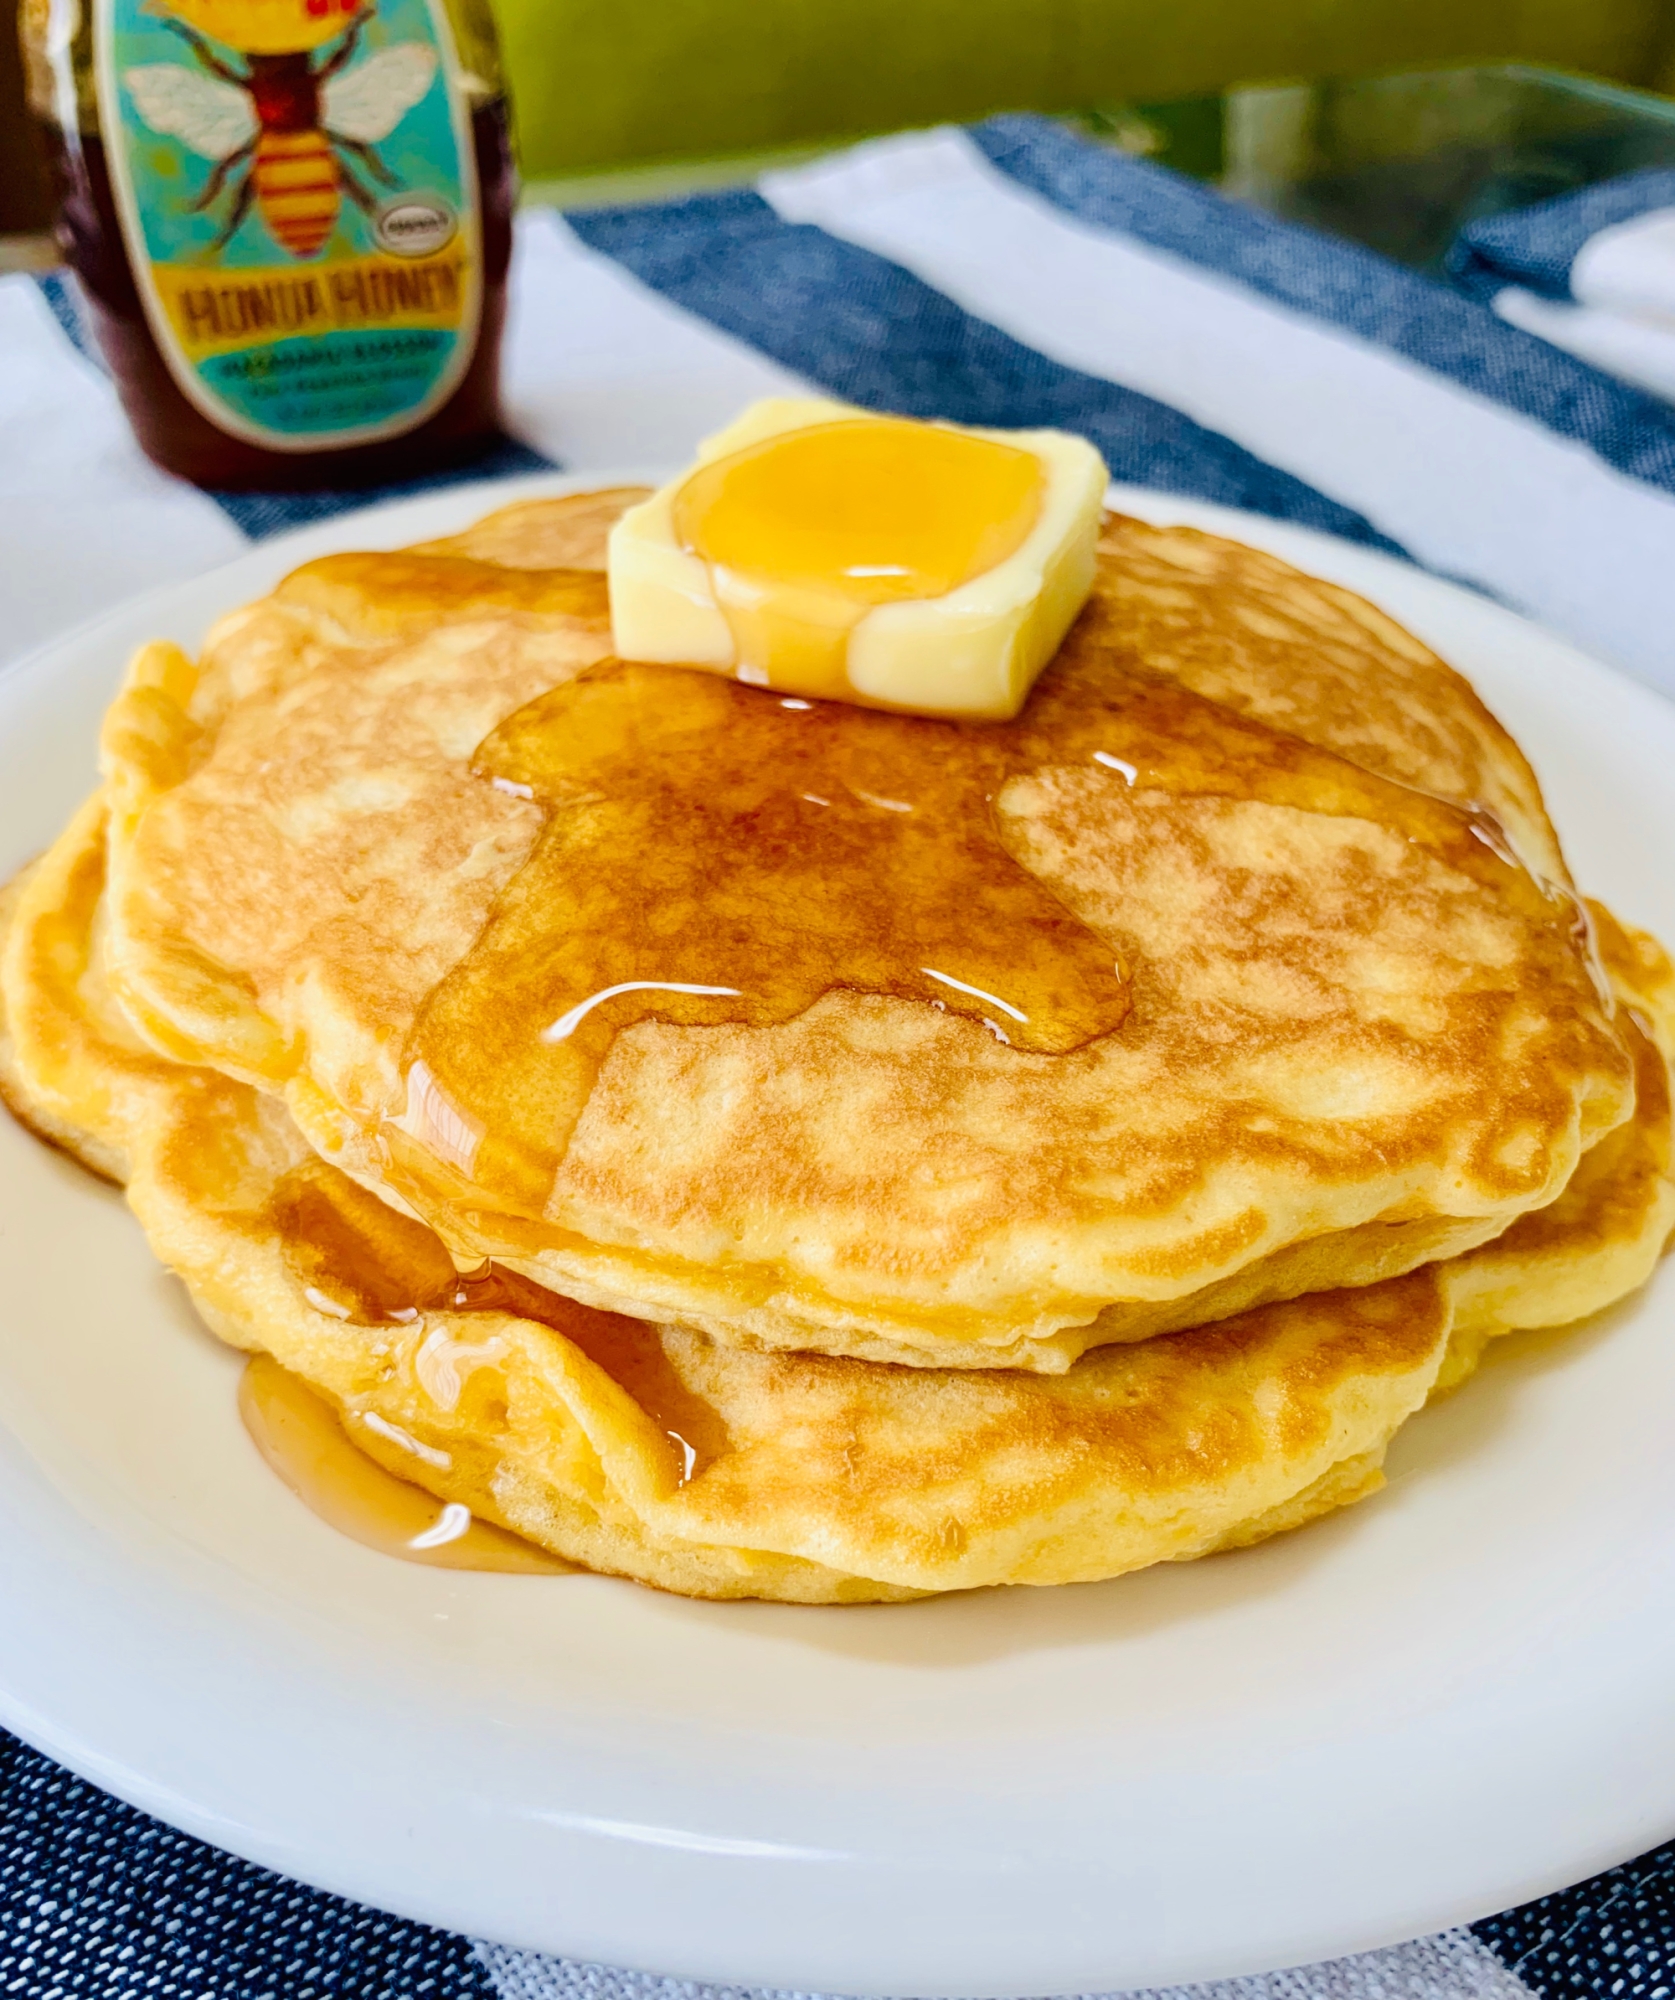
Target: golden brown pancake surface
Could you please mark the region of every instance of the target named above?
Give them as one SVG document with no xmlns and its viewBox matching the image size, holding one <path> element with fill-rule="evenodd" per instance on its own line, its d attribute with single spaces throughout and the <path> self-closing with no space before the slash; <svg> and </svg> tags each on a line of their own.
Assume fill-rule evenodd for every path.
<svg viewBox="0 0 1675 2000">
<path fill-rule="evenodd" d="M 1575 903 L 1527 765 L 1461 679 L 1369 606 L 1259 555 L 1185 531 L 1111 525 L 1093 602 L 1017 724 L 1000 729 L 807 711 L 679 670 L 611 666 L 596 553 L 609 502 L 528 506 L 427 552 L 329 559 L 219 628 L 199 668 L 163 650 L 143 659 L 106 732 L 113 816 L 110 970 L 122 1006 L 156 1047 L 279 1093 L 313 1146 L 424 1215 L 461 1257 L 489 1255 L 592 1305 L 690 1325 L 725 1343 L 931 1364 L 1064 1369 L 1086 1345 L 1134 1339 L 1301 1291 L 1375 1281 L 1487 1239 L 1560 1194 L 1581 1156 L 1633 1110 L 1632 1056 L 1596 989 Z M 956 821 L 866 782 L 881 721 L 958 803 Z M 865 881 L 873 858 L 870 928 L 811 956 L 822 881 Z M 951 884 L 936 950 L 958 964 L 915 958 L 914 880 Z M 575 754 L 582 710 L 610 693 L 606 753 Z M 1047 999 L 998 1009 L 1010 963 Z M 841 792 L 852 851 L 813 829 Z M 979 845 L 969 878 L 935 853 Z M 837 745 L 810 779 L 813 730 Z M 568 1035 L 553 1031 L 614 988 Z"/>
<path fill-rule="evenodd" d="M 1318 1293 L 1199 1329 L 1089 1353 L 1062 1375 L 905 1368 L 848 1359 L 740 1352 L 693 1332 L 596 1312 L 503 1273 L 461 1277 L 437 1238 L 314 1155 L 277 1101 L 231 1079 L 137 1051 L 103 985 L 101 812 L 96 801 L 10 896 L 0 975 L 0 1080 L 17 1109 L 95 1163 L 119 1162 L 146 1233 L 222 1337 L 269 1353 L 332 1398 L 361 1447 L 407 1478 L 569 1559 L 693 1594 L 850 1603 L 992 1584 L 1086 1579 L 1255 1541 L 1376 1490 L 1386 1441 L 1449 1369 L 1467 1373 L 1487 1331 L 1538 1322 L 1555 1295 L 1590 1311 L 1646 1276 L 1675 1212 L 1670 1180 L 1667 1070 L 1652 1035 L 1633 1029 L 1642 1086 L 1635 1122 L 1595 1149 L 1538 1236 L 1498 1246 L 1493 1299 L 1464 1281 L 1479 1253 L 1356 1290 Z M 1668 966 L 1649 941 L 1619 933 L 1601 913 L 1607 953 L 1659 1036 L 1668 1034 Z"/>
</svg>

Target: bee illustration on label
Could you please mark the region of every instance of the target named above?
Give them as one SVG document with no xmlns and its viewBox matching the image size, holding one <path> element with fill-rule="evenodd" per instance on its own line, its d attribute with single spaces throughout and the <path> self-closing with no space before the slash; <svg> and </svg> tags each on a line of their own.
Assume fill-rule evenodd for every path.
<svg viewBox="0 0 1675 2000">
<path fill-rule="evenodd" d="M 191 213 L 207 212 L 231 186 L 232 199 L 212 250 L 223 251 L 254 206 L 274 241 L 296 259 L 318 254 L 336 226 L 344 194 L 374 220 L 381 202 L 355 171 L 391 190 L 401 185 L 374 149 L 429 90 L 439 64 L 435 50 L 421 42 L 399 42 L 354 63 L 369 10 L 356 12 L 335 52 L 318 61 L 310 51 L 247 52 L 243 71 L 224 61 L 195 29 L 171 15 L 166 24 L 185 39 L 200 67 L 156 62 L 126 70 L 122 79 L 145 125 L 215 163 L 203 187 L 187 205 Z"/>
</svg>

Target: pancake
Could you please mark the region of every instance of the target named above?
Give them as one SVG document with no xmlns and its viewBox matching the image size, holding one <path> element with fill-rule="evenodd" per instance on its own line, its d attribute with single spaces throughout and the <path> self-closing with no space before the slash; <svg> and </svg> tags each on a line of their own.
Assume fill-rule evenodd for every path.
<svg viewBox="0 0 1675 2000">
<path fill-rule="evenodd" d="M 1329 750 L 1395 782 L 1485 812 L 1534 872 L 1557 884 L 1570 881 L 1533 772 L 1517 745 L 1464 678 L 1386 614 L 1346 589 L 1315 579 L 1261 550 L 1195 531 L 1118 518 L 1107 523 L 1102 570 L 1079 642 L 1106 650 L 1122 666 L 1165 677 L 1235 712 Z"/>
<path fill-rule="evenodd" d="M 713 677 L 608 662 L 600 532 L 621 494 L 526 505 L 427 550 L 325 559 L 217 629 L 197 666 L 168 646 L 143 652 L 104 732 L 111 813 L 110 975 L 123 1009 L 151 1047 L 279 1095 L 315 1150 L 430 1223 L 461 1259 L 490 1255 L 584 1304 L 689 1326 L 727 1344 L 925 1365 L 1065 1370 L 1078 1354 L 1332 1286 L 1373 1283 L 1489 1239 L 1560 1194 L 1582 1154 L 1632 1113 L 1632 1059 L 1600 993 L 1575 899 L 1529 768 L 1462 679 L 1369 606 L 1269 559 L 1188 531 L 1109 524 L 1094 599 L 1016 725 L 954 725 L 822 705 L 817 715 Z"/>
<path fill-rule="evenodd" d="M 1454 1387 L 1472 1372 L 1489 1340 L 1511 1331 L 1568 1325 L 1635 1291 L 1646 1280 L 1675 1228 L 1675 1185 L 1671 1164 L 1670 1062 L 1675 1056 L 1675 968 L 1654 938 L 1623 926 L 1602 905 L 1589 905 L 1604 962 L 1623 1006 L 1636 1066 L 1637 1115 L 1586 1154 L 1558 1199 L 1517 1219 L 1500 1237 L 1454 1260 L 1448 1268 L 1456 1322 L 1437 1390 Z"/>
<path fill-rule="evenodd" d="M 693 1595 L 857 1603 L 993 1585 L 1089 1580 L 1260 1541 L 1376 1491 L 1386 1443 L 1449 1368 L 1464 1376 L 1492 1327 L 1531 1323 L 1557 1294 L 1591 1311 L 1650 1270 L 1672 1215 L 1667 1064 L 1651 1035 L 1626 1016 L 1642 1079 L 1635 1121 L 1594 1149 L 1539 1236 L 1502 1255 L 1493 1286 L 1456 1314 L 1462 1259 L 1361 1288 L 1313 1294 L 1198 1329 L 1089 1353 L 1065 1372 L 955 1371 L 732 1349 L 693 1331 L 595 1311 L 503 1272 L 461 1277 L 438 1239 L 314 1155 L 277 1100 L 233 1079 L 138 1050 L 104 984 L 101 811 L 96 800 L 13 892 L 0 968 L 0 1084 L 19 1113 L 103 1171 L 119 1170 L 155 1252 L 181 1276 L 209 1326 L 238 1347 L 267 1353 L 329 1398 L 362 1448 L 393 1472 L 571 1561 Z M 1602 918 L 1609 956 L 1629 969 L 1625 990 L 1667 1036 L 1667 965 L 1650 942 L 1618 931 Z"/>
</svg>

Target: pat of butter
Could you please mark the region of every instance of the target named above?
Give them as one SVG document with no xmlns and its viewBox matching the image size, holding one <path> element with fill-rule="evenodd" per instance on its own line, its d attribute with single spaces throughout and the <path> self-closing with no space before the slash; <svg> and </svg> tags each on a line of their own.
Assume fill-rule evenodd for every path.
<svg viewBox="0 0 1675 2000">
<path fill-rule="evenodd" d="M 1090 592 L 1107 471 L 1098 451 L 1080 437 L 1053 431 L 1007 432 L 882 417 L 830 400 L 785 398 L 760 402 L 700 447 L 697 465 L 624 515 L 610 535 L 608 564 L 614 650 L 624 659 L 694 666 L 791 693 L 934 715 L 1004 720 L 1016 714 Z"/>
</svg>

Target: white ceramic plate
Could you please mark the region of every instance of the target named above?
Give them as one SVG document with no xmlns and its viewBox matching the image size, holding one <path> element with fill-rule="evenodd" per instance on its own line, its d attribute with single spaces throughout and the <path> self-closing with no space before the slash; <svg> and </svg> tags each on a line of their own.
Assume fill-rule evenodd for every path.
<svg viewBox="0 0 1675 2000">
<path fill-rule="evenodd" d="M 1640 1852 L 1675 1831 L 1675 1292 L 1669 1283 L 1569 1336 L 1509 1343 L 1474 1384 L 1398 1437 L 1384 1495 L 1262 1549 L 1107 1584 L 845 1610 L 689 1603 L 609 1579 L 466 1576 L 383 1560 L 318 1524 L 262 1466 L 234 1414 L 238 1360 L 203 1333 L 116 1197 L 0 1118 L 0 1720 L 56 1759 L 161 1818 L 280 1871 L 428 1922 L 509 1943 L 662 1972 L 827 1992 L 1005 1996 L 1157 1985 L 1271 1968 L 1381 1945 L 1486 1914 Z M 1583 883 L 1675 940 L 1675 708 L 1493 605 L 1378 555 L 1254 517 L 1125 490 L 1129 510 L 1228 531 L 1366 592 L 1465 669 L 1531 752 Z M 308 554 L 443 534 L 551 479 L 454 491 L 326 523 L 101 621 L 0 677 L 0 869 L 45 844 L 91 780 L 96 723 L 132 644 L 161 633 L 186 641 Z"/>
</svg>

